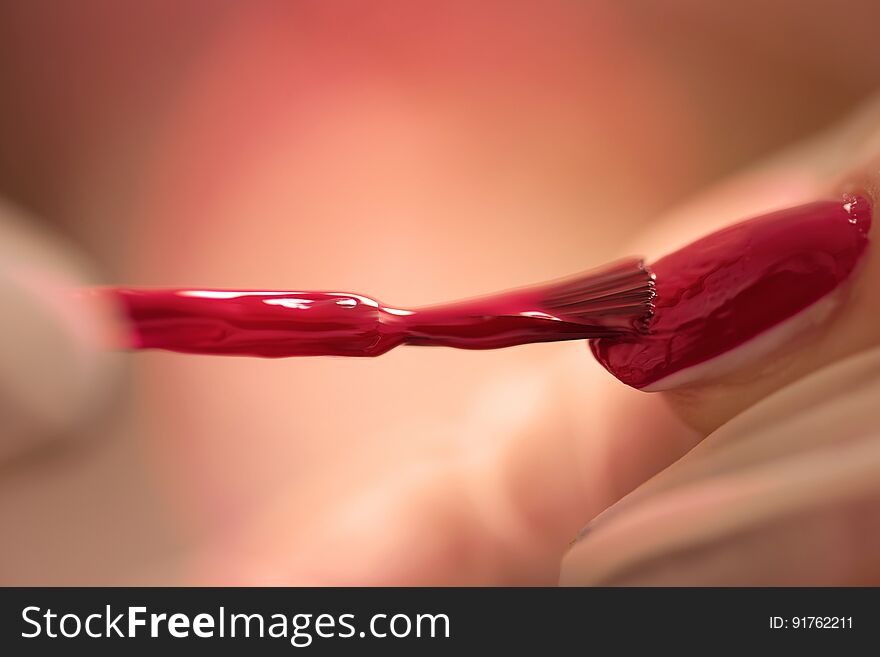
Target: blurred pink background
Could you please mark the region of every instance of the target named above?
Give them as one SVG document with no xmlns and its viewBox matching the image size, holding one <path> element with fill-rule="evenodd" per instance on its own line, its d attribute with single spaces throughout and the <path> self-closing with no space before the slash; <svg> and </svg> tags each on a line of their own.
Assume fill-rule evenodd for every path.
<svg viewBox="0 0 880 657">
<path fill-rule="evenodd" d="M 689 193 L 828 123 L 868 94 L 880 78 L 880 56 L 870 46 L 880 8 L 869 2 L 724 4 L 692 2 L 149 2 L 21 0 L 0 4 L 0 191 L 81 245 L 102 269 L 103 282 L 140 285 L 339 289 L 368 293 L 399 306 L 436 302 L 569 274 L 624 254 L 640 226 Z M 407 493 L 402 480 L 481 458 L 508 478 L 507 492 L 549 483 L 529 476 L 533 448 L 521 448 L 514 433 L 493 429 L 491 441 L 479 439 L 483 415 L 516 415 L 517 386 L 554 357 L 589 357 L 582 345 L 534 345 L 494 353 L 399 349 L 376 360 L 311 359 L 272 361 L 143 353 L 130 358 L 125 382 L 82 448 L 0 478 L 4 583 L 168 582 L 191 575 L 188 554 L 283 499 L 284 545 L 308 551 L 312 528 L 347 508 L 391 546 L 407 519 L 370 518 L 372 495 Z M 465 578 L 414 567 L 396 581 L 490 583 L 509 580 L 480 564 Z M 538 564 L 517 581 L 552 584 L 554 570 Z M 220 584 L 229 574 L 206 559 L 195 576 Z M 328 578 L 336 584 L 383 581 L 352 573 Z M 425 507 L 428 525 L 441 533 L 448 518 Z M 607 481 L 609 497 L 624 484 Z M 293 583 L 321 580 L 292 574 Z M 660 453 L 647 469 L 664 465 Z"/>
</svg>

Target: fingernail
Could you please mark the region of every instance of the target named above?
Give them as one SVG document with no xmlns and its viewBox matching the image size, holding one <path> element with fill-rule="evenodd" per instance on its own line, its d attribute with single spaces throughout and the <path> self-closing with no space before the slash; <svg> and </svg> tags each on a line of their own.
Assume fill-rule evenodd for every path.
<svg viewBox="0 0 880 657">
<path fill-rule="evenodd" d="M 595 356 L 608 371 L 629 386 L 647 390 L 662 390 L 690 382 L 707 373 L 706 364 L 731 351 L 763 339 L 762 352 L 772 341 L 785 342 L 781 328 L 825 299 L 849 278 L 867 248 L 872 211 L 867 199 L 851 195 L 840 201 L 820 201 L 771 213 L 722 229 L 658 260 L 651 266 L 656 276 L 655 314 L 648 335 L 594 340 L 590 345 Z"/>
</svg>

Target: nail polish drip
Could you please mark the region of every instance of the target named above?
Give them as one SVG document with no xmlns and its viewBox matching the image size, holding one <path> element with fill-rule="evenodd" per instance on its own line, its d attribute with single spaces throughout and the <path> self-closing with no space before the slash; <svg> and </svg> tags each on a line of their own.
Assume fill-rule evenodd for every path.
<svg viewBox="0 0 880 657">
<path fill-rule="evenodd" d="M 871 205 L 863 197 L 849 197 L 842 201 L 817 202 L 768 214 L 718 231 L 658 260 L 651 267 L 656 277 L 655 314 L 648 334 L 595 339 L 590 344 L 595 357 L 619 380 L 640 389 L 676 372 L 704 362 L 737 347 L 818 301 L 848 278 L 866 248 L 871 220 Z"/>
<path fill-rule="evenodd" d="M 492 349 L 528 343 L 626 335 L 645 331 L 652 311 L 653 277 L 641 262 L 633 258 L 565 280 L 452 304 L 410 310 L 391 307 L 363 295 L 341 292 L 319 292 L 165 289 L 152 290 L 115 288 L 102 291 L 114 296 L 132 325 L 131 348 L 160 349 L 191 353 L 278 357 L 324 355 L 347 356 L 377 356 L 399 345 L 443 346 L 467 349 Z"/>
</svg>

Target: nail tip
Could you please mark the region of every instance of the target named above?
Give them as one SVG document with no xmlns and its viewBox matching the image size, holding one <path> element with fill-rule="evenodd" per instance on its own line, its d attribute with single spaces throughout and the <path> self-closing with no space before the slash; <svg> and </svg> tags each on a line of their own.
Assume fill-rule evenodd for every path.
<svg viewBox="0 0 880 657">
<path fill-rule="evenodd" d="M 862 235 L 867 236 L 872 225 L 872 218 L 873 210 L 871 202 L 864 196 L 860 195 L 845 195 L 843 207 L 847 214 L 848 220 Z"/>
</svg>

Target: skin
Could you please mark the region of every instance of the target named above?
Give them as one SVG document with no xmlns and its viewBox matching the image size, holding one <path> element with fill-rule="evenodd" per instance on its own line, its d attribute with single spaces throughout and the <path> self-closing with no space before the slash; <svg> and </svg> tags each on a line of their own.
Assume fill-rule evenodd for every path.
<svg viewBox="0 0 880 657">
<path fill-rule="evenodd" d="M 873 557 L 880 543 L 880 533 L 871 519 L 880 499 L 877 482 L 878 429 L 872 408 L 880 387 L 880 329 L 872 318 L 879 310 L 874 290 L 880 279 L 877 254 L 870 247 L 864 262 L 854 276 L 844 304 L 823 324 L 803 334 L 766 359 L 712 381 L 699 382 L 660 394 L 677 416 L 706 436 L 698 447 L 605 512 L 584 530 L 585 536 L 564 557 L 561 580 L 564 584 L 661 585 L 713 584 L 720 585 L 829 585 L 878 583 L 880 575 Z M 870 150 L 877 145 L 880 105 L 874 103 L 837 130 L 695 201 L 701 216 L 726 217 L 729 204 L 761 202 L 755 187 L 794 188 L 792 202 L 862 189 L 876 203 L 878 188 L 877 158 Z M 671 214 L 665 237 L 670 240 L 693 229 L 691 211 Z M 641 537 L 636 553 L 624 554 L 635 536 Z"/>
<path fill-rule="evenodd" d="M 118 380 L 120 359 L 104 350 L 104 341 L 114 329 L 112 309 L 94 299 L 80 311 L 66 304 L 65 297 L 69 290 L 85 284 L 93 274 L 86 258 L 71 244 L 57 235 L 33 226 L 33 218 L 22 209 L 0 199 L 0 303 L 8 311 L 4 313 L 3 344 L 0 348 L 0 414 L 3 418 L 3 435 L 0 441 L 0 464 L 40 447 L 69 440 L 68 428 L 93 418 L 103 410 L 108 391 Z"/>
<path fill-rule="evenodd" d="M 355 511 L 347 505 L 312 528 L 314 551 L 295 548 L 298 532 L 267 549 L 289 502 L 283 495 L 230 541 L 195 559 L 203 567 L 195 581 L 212 581 L 221 568 L 233 582 L 264 581 L 272 583 L 302 581 L 426 582 L 425 573 L 436 568 L 451 574 L 450 583 L 538 583 L 555 573 L 555 557 L 572 537 L 576 520 L 606 513 L 562 561 L 562 580 L 565 584 L 871 582 L 876 577 L 870 556 L 878 543 L 872 525 L 863 521 L 875 493 L 868 486 L 847 497 L 844 485 L 860 460 L 843 461 L 832 479 L 820 477 L 830 466 L 827 453 L 816 457 L 813 477 L 799 478 L 802 439 L 797 428 L 785 429 L 798 418 L 798 407 L 772 410 L 757 425 L 768 430 L 756 435 L 755 427 L 714 437 L 716 428 L 746 414 L 759 400 L 880 343 L 877 324 L 869 319 L 876 311 L 877 258 L 870 252 L 853 280 L 846 302 L 826 322 L 760 362 L 719 379 L 657 394 L 638 393 L 606 379 L 580 361 L 566 357 L 542 367 L 545 374 L 530 414 L 518 420 L 514 438 L 500 456 L 463 467 L 446 463 L 412 480 L 403 476 Z M 791 478 L 796 503 L 777 520 L 746 531 L 731 520 L 708 546 L 696 541 L 694 565 L 677 550 L 667 557 L 661 548 L 634 561 L 637 567 L 603 576 L 600 566 L 622 550 L 615 542 L 619 526 L 654 502 L 660 491 L 678 489 L 695 478 L 710 483 L 712 470 L 723 466 L 713 451 L 755 433 L 737 468 L 772 463 L 765 478 L 781 487 Z M 768 209 L 860 189 L 876 202 L 870 154 L 854 158 L 851 144 L 870 142 L 875 122 L 858 118 L 818 141 L 781 156 L 671 212 L 649 237 L 635 245 L 636 251 L 657 255 L 701 233 Z M 352 561 L 346 545 L 375 531 L 376 520 L 410 547 L 385 545 Z M 784 572 L 767 564 L 812 532 L 818 532 L 812 558 Z M 687 528 L 691 504 L 704 500 L 707 516 L 726 517 L 727 508 L 707 494 L 683 492 L 679 517 Z M 832 403 L 821 412 L 828 425 L 816 424 L 815 435 L 840 435 Z M 628 546 L 663 532 L 647 523 L 619 540 Z M 596 429 L 595 406 L 602 407 L 616 436 L 607 442 Z M 866 431 L 873 431 L 871 405 L 853 411 Z M 386 554 L 407 555 L 402 563 L 373 570 L 374 564 Z M 838 506 L 816 504 L 811 486 L 825 492 Z M 771 457 L 766 448 L 789 435 L 790 445 Z M 625 496 L 642 476 L 647 480 L 616 507 L 603 501 Z M 417 495 L 402 506 L 397 500 L 396 487 Z M 722 554 L 733 554 L 734 565 L 725 570 L 716 565 Z M 830 560 L 826 551 L 831 544 L 847 548 Z M 833 171 L 828 155 L 840 152 L 839 171 Z M 763 503 L 759 497 L 741 503 L 754 505 L 756 520 Z M 872 383 L 854 390 L 870 400 Z M 237 572 L 228 568 L 244 562 L 249 566 Z M 544 572 L 534 570 L 535 562 L 547 564 Z M 511 430 L 502 424 L 486 433 Z M 706 450 L 690 450 L 705 440 Z M 474 561 L 460 560 L 464 549 Z M 280 573 L 271 564 L 287 563 Z M 439 510 L 425 517 L 420 509 Z M 794 399 L 809 398 L 795 390 Z M 866 117 L 879 110 L 868 106 Z M 845 388 L 838 380 L 831 389 Z"/>
<path fill-rule="evenodd" d="M 716 380 L 697 382 L 663 394 L 677 414 L 700 432 L 707 434 L 770 393 L 828 364 L 880 344 L 880 329 L 870 319 L 880 307 L 872 291 L 880 278 L 880 262 L 870 246 L 851 282 L 842 291 L 845 301 L 826 322 L 807 331 L 766 360 L 748 365 Z M 869 143 L 875 135 L 875 128 L 866 122 L 861 142 L 842 129 L 840 136 L 833 136 L 808 146 L 799 153 L 797 169 L 785 164 L 774 164 L 760 173 L 760 184 L 772 187 L 776 178 L 783 185 L 798 177 L 803 179 L 803 187 L 797 193 L 803 200 L 826 197 L 835 198 L 846 192 L 863 191 L 876 206 L 878 198 L 878 177 L 875 158 L 870 154 L 858 156 L 853 164 L 847 151 L 861 143 Z M 725 216 L 725 203 L 729 203 L 726 189 L 697 201 L 711 215 L 712 204 L 717 204 L 719 216 Z M 669 233 L 689 230 L 688 218 L 678 219 L 673 215 L 669 221 Z M 829 163 L 822 153 L 841 151 L 836 165 L 840 170 L 836 174 L 829 171 Z M 750 181 L 747 176 L 742 183 L 731 183 L 744 186 L 739 192 L 748 198 Z M 809 180 L 808 170 L 811 166 L 817 169 L 815 182 Z M 877 104 L 866 108 L 865 113 L 877 113 Z M 871 239 L 876 239 L 877 228 L 872 226 Z"/>
<path fill-rule="evenodd" d="M 393 6 L 395 19 L 297 4 L 248 3 L 207 11 L 197 3 L 153 3 L 136 16 L 118 2 L 99 2 L 46 13 L 38 3 L 6 3 L 0 10 L 0 75 L 18 101 L 0 106 L 0 184 L 45 226 L 40 245 L 71 234 L 104 272 L 100 282 L 160 285 L 363 286 L 404 302 L 438 301 L 568 273 L 622 254 L 657 256 L 712 229 L 774 206 L 795 204 L 854 185 L 877 197 L 872 178 L 877 111 L 840 124 L 828 137 L 778 157 L 668 213 L 671 205 L 840 117 L 880 82 L 873 39 L 878 9 L 871 3 L 837 4 L 826 12 L 793 12 L 785 2 L 731 8 L 723 25 L 705 3 L 680 2 L 629 10 L 620 3 L 540 3 L 515 10 L 465 3 L 439 21 Z M 854 558 L 872 545 L 863 500 L 836 495 L 842 525 L 826 525 L 789 457 L 800 432 L 775 430 L 801 414 L 779 404 L 747 426 L 755 401 L 874 341 L 876 274 L 862 274 L 864 287 L 824 332 L 767 361 L 760 380 L 748 373 L 661 397 L 620 386 L 592 361 L 584 344 L 551 345 L 479 355 L 426 350 L 389 355 L 367 367 L 333 360 L 276 363 L 145 354 L 125 361 L 129 374 L 98 395 L 103 414 L 65 413 L 49 433 L 63 436 L 67 449 L 27 450 L 48 435 L 40 419 L 95 381 L 26 398 L 48 403 L 16 433 L 17 456 L 0 469 L 2 582 L 22 584 L 172 583 L 547 584 L 557 582 L 561 559 L 577 530 L 635 489 L 617 517 L 662 503 L 661 490 L 681 490 L 725 523 L 699 548 L 707 559 L 664 566 L 663 545 L 653 545 L 631 572 L 587 570 L 620 547 L 598 524 L 562 563 L 566 582 L 712 581 L 714 555 L 733 554 L 731 580 L 761 583 L 760 559 L 802 545 L 804 527 L 822 546 L 791 578 L 816 573 L 832 543 Z M 710 493 L 720 461 L 712 447 L 729 442 L 745 446 L 736 466 L 761 464 L 805 506 L 783 523 L 751 526 L 752 542 L 735 541 L 738 517 L 758 519 L 759 500 L 743 514 Z M 72 359 L 33 365 L 45 344 L 22 341 L 29 368 L 5 368 L 3 395 L 25 399 L 16 382 L 30 372 L 36 382 L 64 381 Z M 842 490 L 852 458 L 822 480 L 823 491 Z M 637 518 L 634 544 L 664 534 Z M 705 434 L 735 417 L 742 432 Z M 82 318 L 100 335 L 109 323 L 90 314 Z M 366 430 L 351 429 L 351 413 L 365 418 Z M 797 23 L 784 40 L 772 25 Z M 687 520 L 688 507 L 671 505 L 668 513 Z M 290 256 L 303 239 L 315 248 Z M 839 15 L 847 15 L 846 38 L 841 40 Z M 89 280 L 75 267 L 68 280 Z"/>
</svg>

